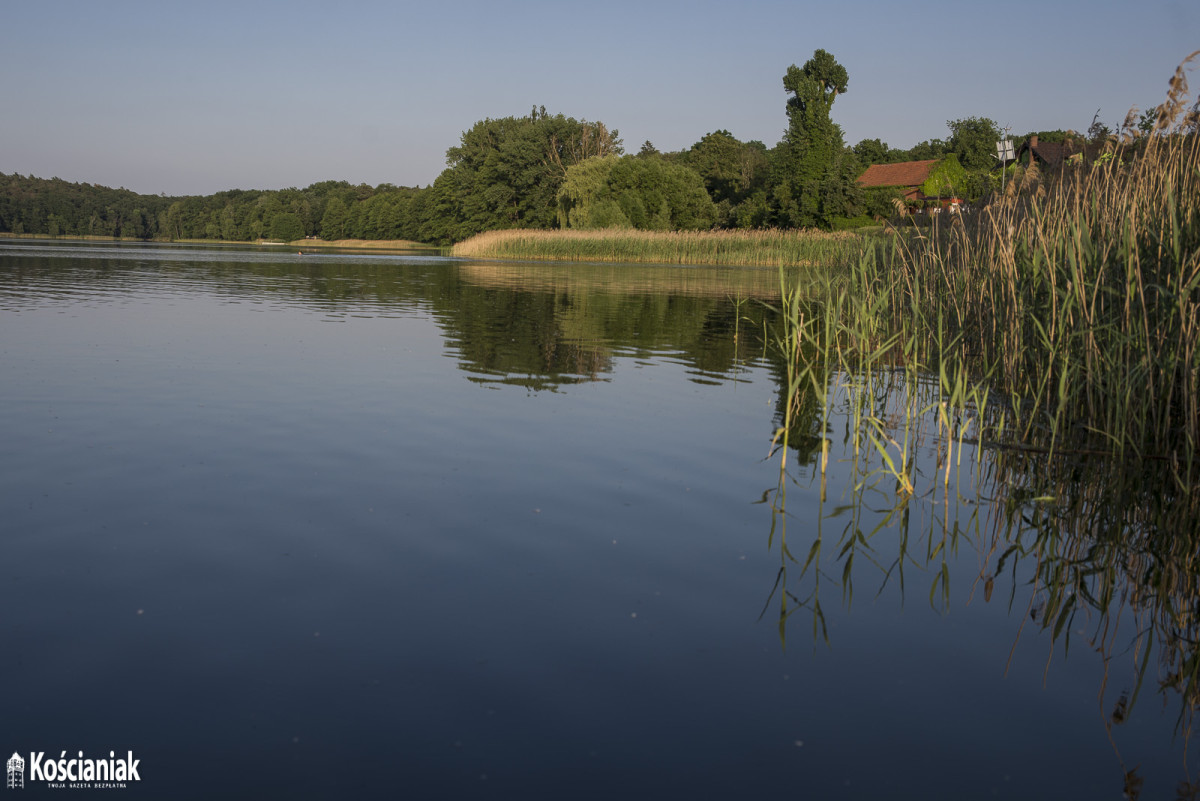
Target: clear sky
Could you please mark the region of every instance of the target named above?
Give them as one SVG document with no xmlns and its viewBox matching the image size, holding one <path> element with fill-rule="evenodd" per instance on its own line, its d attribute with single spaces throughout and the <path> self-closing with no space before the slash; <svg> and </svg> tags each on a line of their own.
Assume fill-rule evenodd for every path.
<svg viewBox="0 0 1200 801">
<path fill-rule="evenodd" d="M 986 116 L 1020 134 L 1038 129 L 1087 129 L 1096 110 L 1114 128 L 1131 105 L 1150 108 L 1164 98 L 1167 81 L 1182 58 L 1200 47 L 1200 3 L 1195 0 L 944 2 L 813 2 L 760 0 L 600 2 L 475 0 L 410 2 L 232 2 L 0 0 L 0 172 L 121 186 L 143 193 L 207 194 L 224 189 L 275 189 L 327 180 L 426 186 L 445 167 L 445 152 L 480 118 L 526 115 L 534 105 L 617 128 L 629 153 L 648 140 L 661 150 L 685 149 L 711 130 L 726 129 L 740 139 L 776 144 L 786 126 L 783 74 L 823 47 L 849 70 L 849 90 L 832 109 L 848 144 L 875 137 L 897 148 L 948 135 L 946 120 Z"/>
</svg>

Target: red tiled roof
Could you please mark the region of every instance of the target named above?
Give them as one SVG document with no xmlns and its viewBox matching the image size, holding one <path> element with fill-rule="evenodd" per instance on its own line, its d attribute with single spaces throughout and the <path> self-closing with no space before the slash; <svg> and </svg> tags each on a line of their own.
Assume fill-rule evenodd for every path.
<svg viewBox="0 0 1200 801">
<path fill-rule="evenodd" d="M 928 177 L 938 159 L 918 161 L 871 165 L 858 179 L 858 184 L 863 187 L 919 187 Z"/>
</svg>

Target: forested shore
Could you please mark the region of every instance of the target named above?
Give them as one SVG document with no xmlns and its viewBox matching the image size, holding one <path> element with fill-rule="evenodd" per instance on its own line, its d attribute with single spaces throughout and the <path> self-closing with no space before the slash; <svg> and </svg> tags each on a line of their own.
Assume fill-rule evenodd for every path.
<svg viewBox="0 0 1200 801">
<path fill-rule="evenodd" d="M 976 117 L 947 121 L 948 139 L 929 139 L 907 150 L 892 149 L 880 139 L 865 139 L 850 148 L 832 117 L 833 104 L 850 86 L 847 71 L 827 52 L 819 49 L 803 67 L 791 66 L 784 76 L 786 129 L 777 145 L 740 140 L 727 130 L 712 131 L 684 150 L 663 153 L 645 141 L 636 154 L 626 154 L 619 132 L 598 121 L 579 120 L 535 106 L 527 116 L 480 120 L 447 150 L 447 168 L 428 186 L 365 185 L 332 180 L 283 190 L 228 190 L 205 196 L 148 195 L 91 184 L 0 173 L 0 233 L 61 237 L 108 237 L 172 241 L 402 240 L 447 246 L 486 231 L 513 229 L 630 229 L 660 231 L 793 228 L 852 229 L 913 209 L 899 186 L 861 187 L 857 178 L 871 165 L 924 160 L 937 162 L 922 190 L 927 194 L 975 201 L 998 189 L 1007 177 L 1020 177 L 1017 164 L 1002 170 L 995 156 L 995 143 L 1003 134 L 992 119 Z M 1112 129 L 1095 118 L 1085 136 L 1062 130 L 1033 132 L 1042 142 L 1100 146 L 1115 138 Z M 1155 108 L 1138 117 L 1130 115 L 1117 132 L 1147 132 L 1153 124 Z"/>
</svg>

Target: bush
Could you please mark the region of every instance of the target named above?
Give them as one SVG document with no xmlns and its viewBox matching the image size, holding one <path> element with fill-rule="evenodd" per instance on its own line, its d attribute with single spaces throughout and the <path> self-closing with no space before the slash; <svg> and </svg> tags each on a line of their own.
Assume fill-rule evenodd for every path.
<svg viewBox="0 0 1200 801">
<path fill-rule="evenodd" d="M 833 220 L 833 230 L 838 231 L 850 230 L 868 226 L 872 226 L 876 225 L 875 219 L 865 214 L 854 217 L 835 217 Z"/>
</svg>

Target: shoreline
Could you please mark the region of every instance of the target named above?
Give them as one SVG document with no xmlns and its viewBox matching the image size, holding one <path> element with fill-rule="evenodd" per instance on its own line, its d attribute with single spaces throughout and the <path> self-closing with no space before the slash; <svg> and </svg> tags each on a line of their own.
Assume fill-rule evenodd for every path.
<svg viewBox="0 0 1200 801">
<path fill-rule="evenodd" d="M 408 240 L 378 240 L 346 239 L 330 241 L 318 239 L 304 239 L 290 242 L 282 242 L 262 240 L 258 240 L 249 244 L 296 247 L 302 249 L 340 249 L 363 250 L 403 250 L 438 251 L 443 249 L 435 245 L 429 245 Z"/>
<path fill-rule="evenodd" d="M 0 232 L 0 239 L 25 240 L 43 240 L 67 242 L 75 241 L 98 242 L 144 242 L 158 244 L 219 245 L 290 247 L 315 250 L 322 249 L 412 251 L 439 251 L 444 249 L 434 245 L 428 245 L 408 240 L 377 240 L 347 239 L 332 241 L 316 239 L 302 239 L 289 242 L 266 240 L 168 239 L 161 238 L 145 239 L 135 237 L 120 237 L 96 235 L 51 236 L 46 234 L 35 234 Z"/>
<path fill-rule="evenodd" d="M 857 260 L 867 241 L 864 235 L 851 232 L 828 232 L 809 229 L 706 230 L 698 231 L 655 231 L 611 228 L 578 230 L 510 229 L 484 232 L 457 243 L 449 249 L 450 256 L 517 261 L 547 261 L 681 265 L 760 269 L 834 267 Z"/>
</svg>

